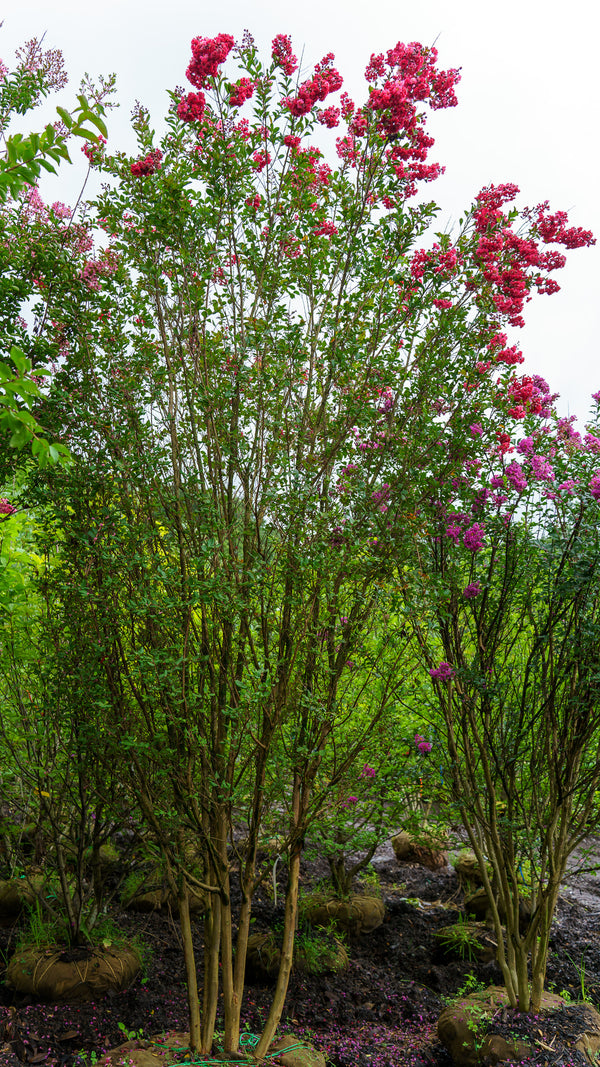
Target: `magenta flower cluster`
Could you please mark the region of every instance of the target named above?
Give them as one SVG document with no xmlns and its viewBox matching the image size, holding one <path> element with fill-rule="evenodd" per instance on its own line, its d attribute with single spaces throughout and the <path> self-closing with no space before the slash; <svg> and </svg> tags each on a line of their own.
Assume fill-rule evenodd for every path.
<svg viewBox="0 0 600 1067">
<path fill-rule="evenodd" d="M 418 751 L 422 754 L 427 754 L 431 752 L 432 746 L 431 742 L 428 742 L 423 736 L 419 734 L 415 734 L 414 741 L 416 747 Z"/>
<path fill-rule="evenodd" d="M 432 679 L 442 682 L 448 682 L 454 677 L 456 672 L 452 666 L 445 661 L 442 661 L 438 668 L 430 668 L 429 673 Z"/>
<path fill-rule="evenodd" d="M 467 585 L 463 591 L 463 597 L 469 600 L 476 599 L 480 592 L 480 582 L 476 581 Z"/>
</svg>

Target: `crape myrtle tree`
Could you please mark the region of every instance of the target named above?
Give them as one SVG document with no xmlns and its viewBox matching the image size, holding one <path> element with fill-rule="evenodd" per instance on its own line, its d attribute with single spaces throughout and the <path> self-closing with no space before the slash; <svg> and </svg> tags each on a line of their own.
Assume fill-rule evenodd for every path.
<svg viewBox="0 0 600 1067">
<path fill-rule="evenodd" d="M 407 725 L 412 720 L 426 728 L 416 712 L 402 714 L 402 708 L 415 705 L 412 681 L 420 666 L 419 659 L 412 654 L 410 643 L 403 640 L 401 668 L 393 682 L 394 703 L 388 716 L 382 717 L 370 734 L 359 761 L 355 761 L 350 774 L 339 781 L 332 773 L 337 755 L 336 746 L 330 746 L 324 756 L 314 788 L 323 788 L 325 804 L 316 806 L 316 817 L 311 825 L 310 850 L 328 861 L 334 893 L 343 898 L 351 893 L 354 879 L 366 870 L 378 846 L 390 837 L 391 829 L 398 826 L 419 830 L 431 811 L 433 797 L 440 798 L 444 790 L 438 762 L 431 757 L 432 743 Z M 397 627 L 399 614 L 407 631 L 410 622 L 398 608 L 397 598 L 390 598 L 390 612 L 382 616 L 383 628 L 378 638 L 385 643 Z M 353 720 L 361 713 L 358 708 L 353 714 Z M 332 778 L 337 784 L 332 788 Z"/>
<path fill-rule="evenodd" d="M 36 895 L 41 919 L 55 929 L 57 940 L 72 944 L 85 943 L 104 916 L 107 898 L 106 875 L 102 848 L 122 823 L 127 810 L 119 763 L 107 767 L 101 757 L 105 744 L 104 709 L 107 703 L 106 684 L 91 658 L 81 653 L 81 637 L 74 628 L 65 627 L 51 606 L 51 585 L 43 579 L 53 564 L 36 553 L 44 537 L 35 538 L 30 518 L 22 512 L 3 520 L 0 531 L 4 544 L 0 577 L 2 640 L 0 648 L 0 741 L 3 753 L 1 787 L 4 855 L 10 874 L 24 876 Z M 41 863 L 46 871 L 42 884 L 38 876 Z M 32 879 L 28 867 L 32 857 L 35 863 Z M 15 533 L 3 527 L 21 527 Z"/>
<path fill-rule="evenodd" d="M 86 273 L 77 301 L 55 292 L 47 310 L 69 347 L 44 413 L 74 454 L 73 468 L 41 475 L 31 493 L 66 530 L 53 576 L 55 610 L 82 635 L 111 694 L 107 714 L 144 818 L 161 844 L 179 901 L 188 968 L 192 1047 L 211 1050 L 220 980 L 227 1050 L 238 1048 L 247 938 L 263 816 L 283 815 L 289 869 L 280 975 L 256 1056 L 265 1053 L 281 1014 L 292 960 L 300 858 L 307 826 L 326 799 L 316 782 L 325 758 L 335 790 L 385 713 L 409 634 L 376 642 L 398 597 L 388 578 L 402 561 L 411 562 L 420 506 L 457 464 L 451 448 L 440 448 L 441 424 L 449 441 L 481 411 L 491 409 L 491 434 L 504 417 L 491 400 L 508 387 L 521 354 L 501 337 L 502 323 L 516 324 L 530 290 L 553 291 L 548 272 L 565 262 L 544 243 L 586 244 L 590 235 L 549 223 L 547 205 L 478 230 L 477 206 L 510 200 L 514 187 L 484 190 L 454 241 L 442 233 L 428 250 L 415 247 L 436 214 L 434 204 L 408 202 L 441 168 L 429 162 L 424 109 L 454 106 L 457 71 L 440 71 L 435 50 L 403 43 L 368 62 L 366 102 L 328 100 L 343 84 L 329 54 L 301 81 L 289 38 L 278 35 L 266 66 L 247 33 L 239 46 L 224 33 L 213 39 L 195 38 L 187 74 L 194 92 L 174 91 L 160 148 L 143 107 L 133 115 L 140 151 L 135 160 L 100 149 L 89 154 L 108 179 L 94 210 L 113 269 Z M 199 1015 L 187 904 L 190 885 L 207 893 L 203 1013 Z M 231 847 L 238 824 L 245 824 L 245 850 L 238 849 L 242 903 L 234 952 L 230 901 Z M 340 127 L 335 164 L 314 144 L 321 130 Z M 201 877 L 185 858 L 184 833 L 201 855 Z M 61 278 L 82 278 L 80 259 L 72 253 Z"/>
<path fill-rule="evenodd" d="M 76 108 L 71 111 L 58 106 L 58 120 L 45 126 L 42 132 L 25 135 L 14 129 L 15 117 L 27 114 L 52 92 L 58 91 L 68 83 L 62 55 L 59 49 L 43 50 L 42 41 L 33 38 L 16 52 L 17 63 L 12 72 L 0 59 L 0 133 L 3 145 L 0 154 L 0 436 L 10 449 L 21 449 L 28 444 L 41 465 L 65 460 L 69 453 L 64 444 L 47 440 L 31 409 L 42 396 L 40 388 L 48 371 L 44 366 L 45 315 L 36 323 L 33 335 L 21 313 L 28 299 L 34 295 L 41 282 L 42 266 L 47 252 L 35 227 L 39 210 L 39 196 L 35 187 L 42 172 L 56 173 L 57 165 L 70 160 L 68 143 L 71 136 L 83 138 L 87 144 L 100 144 L 106 134 L 103 100 L 111 88 L 111 81 L 103 82 L 91 103 L 81 92 Z M 60 236 L 53 232 L 54 254 L 66 254 L 79 229 L 76 225 L 71 232 L 72 212 L 57 200 L 49 210 L 62 223 Z M 9 467 L 8 449 L 3 448 L 3 457 L 0 463 L 0 479 L 4 478 Z"/>
<path fill-rule="evenodd" d="M 454 477 L 436 490 L 422 510 L 414 542 L 420 565 L 401 577 L 413 629 L 435 695 L 431 715 L 447 758 L 446 777 L 480 867 L 498 942 L 498 958 L 511 1004 L 523 1011 L 538 1011 L 544 986 L 552 918 L 569 859 L 598 824 L 597 792 L 600 781 L 600 541 L 598 527 L 600 499 L 600 439 L 597 417 L 582 437 L 570 418 L 558 418 L 546 382 L 534 376 L 511 384 L 505 425 L 494 443 L 483 433 L 481 423 L 473 423 L 461 443 Z"/>
</svg>

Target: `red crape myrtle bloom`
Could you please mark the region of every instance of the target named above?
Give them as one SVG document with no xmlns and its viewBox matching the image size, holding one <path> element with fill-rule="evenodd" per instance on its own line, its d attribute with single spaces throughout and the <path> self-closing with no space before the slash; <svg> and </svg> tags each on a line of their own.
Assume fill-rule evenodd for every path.
<svg viewBox="0 0 600 1067">
<path fill-rule="evenodd" d="M 340 74 L 332 65 L 334 58 L 334 53 L 328 53 L 315 68 L 313 77 L 305 82 L 300 86 L 296 97 L 288 97 L 283 102 L 294 117 L 300 117 L 309 113 L 318 101 L 323 102 L 329 94 L 338 90 L 343 85 L 343 80 Z"/>
<path fill-rule="evenodd" d="M 251 98 L 255 89 L 255 84 L 249 78 L 242 78 L 234 87 L 228 103 L 232 106 L 241 107 L 245 101 Z"/>
<path fill-rule="evenodd" d="M 156 170 L 160 169 L 162 157 L 162 153 L 158 148 L 148 154 L 144 159 L 134 162 L 130 168 L 131 174 L 135 176 L 147 176 L 153 174 Z"/>
<path fill-rule="evenodd" d="M 475 229 L 478 236 L 476 251 L 484 279 L 495 289 L 492 298 L 497 309 L 514 326 L 523 326 L 522 310 L 533 284 L 540 293 L 551 294 L 559 290 L 558 283 L 540 271 L 552 271 L 563 268 L 566 261 L 564 256 L 555 250 L 542 252 L 534 237 L 538 237 L 546 244 L 552 242 L 571 248 L 587 246 L 596 243 L 591 232 L 576 227 L 566 228 L 567 214 L 561 211 L 549 216 L 547 201 L 521 214 L 533 224 L 533 237 L 521 237 L 511 229 L 508 216 L 501 210 L 503 205 L 513 200 L 520 189 L 513 183 L 483 188 L 477 197 L 477 205 L 474 214 Z M 506 350 L 498 360 L 510 364 L 511 350 Z"/>
<path fill-rule="evenodd" d="M 186 71 L 187 78 L 196 88 L 203 89 L 208 78 L 216 76 L 219 66 L 225 61 L 235 42 L 231 35 L 220 33 L 214 39 L 200 37 L 194 38 L 191 43 L 193 57 Z"/>
<path fill-rule="evenodd" d="M 418 117 L 415 104 L 420 101 L 428 101 L 433 110 L 456 106 L 457 100 L 453 89 L 460 78 L 459 70 L 440 71 L 436 68 L 437 50 L 425 48 L 417 42 L 406 44 L 399 42 L 394 49 L 388 50 L 385 62 L 383 55 L 372 55 L 365 73 L 368 81 L 373 82 L 385 78 L 382 88 L 371 89 L 368 105 L 373 111 L 381 113 L 381 133 L 393 138 L 401 133 L 414 134 L 418 127 Z"/>
<path fill-rule="evenodd" d="M 194 122 L 201 121 L 204 115 L 205 107 L 205 95 L 200 91 L 199 93 L 190 93 L 180 99 L 177 109 L 177 114 L 179 118 L 186 122 Z"/>
<path fill-rule="evenodd" d="M 317 111 L 317 118 L 320 123 L 328 128 L 334 128 L 339 125 L 340 117 L 340 109 L 333 107 L 323 110 Z"/>
<path fill-rule="evenodd" d="M 298 65 L 296 56 L 292 53 L 291 44 L 291 40 L 288 35 L 280 34 L 274 38 L 272 45 L 272 57 L 275 63 L 283 70 L 286 75 L 291 76 L 297 68 Z"/>
</svg>

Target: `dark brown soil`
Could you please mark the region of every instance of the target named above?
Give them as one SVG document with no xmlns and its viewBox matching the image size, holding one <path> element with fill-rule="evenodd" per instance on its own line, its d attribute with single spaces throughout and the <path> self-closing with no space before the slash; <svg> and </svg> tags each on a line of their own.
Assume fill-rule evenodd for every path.
<svg viewBox="0 0 600 1067">
<path fill-rule="evenodd" d="M 381 879 L 387 915 L 384 924 L 372 933 L 349 942 L 350 970 L 340 975 L 292 975 L 281 1029 L 309 1039 L 326 1054 L 334 1067 L 450 1067 L 451 1060 L 435 1038 L 435 1025 L 445 1001 L 474 980 L 484 985 L 501 984 L 501 975 L 495 962 L 480 963 L 448 958 L 435 937 L 436 930 L 458 919 L 462 894 L 452 867 L 434 872 L 416 865 L 399 865 L 389 847 L 380 849 L 374 861 Z M 40 1064 L 50 1067 L 87 1067 L 103 1052 L 141 1031 L 146 1038 L 169 1029 L 187 1029 L 184 977 L 177 922 L 168 915 L 118 913 L 114 917 L 126 934 L 140 936 L 152 952 L 146 975 L 139 976 L 128 989 L 87 1004 L 63 1005 L 33 1003 L 0 983 L 0 1067 Z M 584 995 L 600 1008 L 600 888 L 581 879 L 573 890 L 566 890 L 557 910 L 548 974 L 548 987 L 557 992 L 565 991 L 576 1001 Z M 506 1012 L 506 1032 L 537 1035 L 552 1051 L 539 1047 L 532 1064 L 559 1067 L 577 1067 L 584 1061 L 572 1051 L 573 1011 L 551 1024 Z M 259 1033 L 269 1007 L 271 986 L 256 981 L 247 987 L 242 1021 L 249 1033 Z M 283 915 L 281 896 L 276 908 L 266 888 L 256 895 L 255 929 L 275 928 Z M 16 927 L 0 930 L 0 980 L 20 930 Z M 324 864 L 306 863 L 302 883 L 307 888 L 326 873 Z M 202 933 L 201 920 L 197 921 L 199 947 Z"/>
</svg>

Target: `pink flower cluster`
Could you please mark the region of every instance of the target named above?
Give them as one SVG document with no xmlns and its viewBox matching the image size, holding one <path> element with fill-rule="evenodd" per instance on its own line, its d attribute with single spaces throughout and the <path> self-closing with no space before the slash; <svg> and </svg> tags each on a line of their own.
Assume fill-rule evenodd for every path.
<svg viewBox="0 0 600 1067">
<path fill-rule="evenodd" d="M 230 106 L 241 107 L 245 101 L 251 98 L 255 89 L 255 84 L 249 78 L 242 78 L 236 83 L 229 99 Z"/>
<path fill-rule="evenodd" d="M 374 83 L 381 78 L 386 78 L 382 88 L 371 90 L 369 104 L 376 111 L 389 110 L 384 128 L 388 135 L 398 133 L 401 129 L 414 128 L 414 102 L 419 101 L 428 101 L 433 110 L 456 106 L 457 102 L 454 89 L 460 78 L 459 70 L 439 71 L 436 66 L 437 54 L 436 48 L 426 48 L 416 41 L 406 45 L 399 41 L 395 48 L 388 50 L 385 62 L 383 55 L 372 55 L 365 72 L 368 81 Z"/>
<path fill-rule="evenodd" d="M 542 252 L 536 240 L 519 236 L 512 229 L 502 207 L 514 199 L 519 190 L 514 184 L 485 187 L 478 195 L 474 219 L 477 238 L 476 254 L 479 260 L 484 279 L 493 287 L 492 299 L 498 311 L 506 316 L 511 325 L 523 326 L 522 310 L 533 284 L 540 293 L 550 294 L 559 290 L 558 284 L 542 272 L 560 269 L 565 265 L 565 257 L 556 251 Z M 549 205 L 545 202 L 532 211 L 528 209 L 523 212 L 523 216 L 533 222 L 533 230 L 546 244 L 550 241 L 563 244 L 566 248 L 575 248 L 596 243 L 591 232 L 576 228 L 566 229 L 567 214 L 561 211 L 552 216 L 545 213 Z M 506 355 L 514 355 L 517 363 L 518 350 L 507 350 Z"/>
<path fill-rule="evenodd" d="M 378 387 L 377 392 L 380 399 L 380 403 L 377 409 L 379 413 L 387 413 L 392 410 L 394 402 L 394 398 L 392 390 L 389 386 L 383 389 L 379 388 Z"/>
<path fill-rule="evenodd" d="M 433 181 L 443 171 L 438 164 L 426 165 L 427 151 L 434 142 L 425 132 L 417 105 L 421 102 L 428 102 L 433 109 L 452 107 L 457 103 L 454 88 L 460 78 L 458 70 L 441 71 L 436 68 L 437 49 L 424 47 L 416 42 L 405 44 L 400 42 L 386 54 L 372 55 L 365 73 L 368 81 L 379 85 L 370 88 L 368 102 L 364 111 L 358 112 L 349 125 L 350 132 L 357 137 L 364 136 L 368 125 L 367 118 L 369 113 L 374 116 L 377 130 L 382 138 L 400 142 L 388 150 L 388 158 L 403 188 L 402 194 L 405 199 L 416 193 L 416 181 Z"/>
<path fill-rule="evenodd" d="M 461 262 L 460 258 L 455 249 L 443 250 L 437 242 L 429 249 L 417 249 L 413 254 L 411 261 L 411 276 L 415 279 L 421 281 L 427 269 L 433 274 L 443 279 L 450 279 L 456 272 Z M 452 306 L 452 302 L 443 300 L 444 306 Z M 434 301 L 437 305 L 439 301 Z"/>
<path fill-rule="evenodd" d="M 463 544 L 471 552 L 475 553 L 481 550 L 483 546 L 484 540 L 485 526 L 481 523 L 475 523 L 463 533 Z"/>
<path fill-rule="evenodd" d="M 532 414 L 547 417 L 551 414 L 553 401 L 558 397 L 550 393 L 548 383 L 540 375 L 522 376 L 511 381 L 508 388 L 509 399 L 512 405 L 508 410 L 508 414 L 515 419 L 523 419 L 528 414 Z"/>
<path fill-rule="evenodd" d="M 422 754 L 427 754 L 431 752 L 432 748 L 432 744 L 426 740 L 423 736 L 419 734 L 415 734 L 414 741 L 416 747 L 418 751 Z"/>
<path fill-rule="evenodd" d="M 430 677 L 434 680 L 442 682 L 448 682 L 454 677 L 456 672 L 452 666 L 445 661 L 442 661 L 438 667 L 429 670 Z"/>
<path fill-rule="evenodd" d="M 466 548 L 474 553 L 478 551 L 483 547 L 484 542 L 485 526 L 481 523 L 474 523 L 471 525 L 467 525 L 471 521 L 468 514 L 460 512 L 452 513 L 448 516 L 448 524 L 445 530 L 446 535 L 458 546 L 461 540 Z M 457 479 L 455 488 L 459 488 L 459 482 Z"/>
<path fill-rule="evenodd" d="M 384 483 L 380 490 L 374 491 L 371 495 L 372 501 L 378 505 L 378 510 L 382 513 L 388 512 L 388 503 L 390 496 L 390 487 L 388 483 Z"/>
<path fill-rule="evenodd" d="M 292 52 L 291 38 L 287 35 L 279 34 L 272 40 L 272 56 L 274 63 L 282 69 L 286 75 L 291 76 L 297 68 L 298 65 L 296 56 Z"/>
<path fill-rule="evenodd" d="M 201 121 L 204 115 L 206 102 L 203 92 L 197 93 L 189 93 L 181 98 L 177 107 L 177 115 L 181 120 L 189 123 Z"/>
<path fill-rule="evenodd" d="M 375 768 L 365 764 L 362 769 L 361 773 L 361 777 L 371 778 L 375 777 L 377 772 Z"/>
<path fill-rule="evenodd" d="M 317 118 L 319 123 L 329 128 L 334 128 L 338 126 L 340 121 L 340 110 L 334 107 L 330 107 L 326 109 L 317 111 Z"/>
<path fill-rule="evenodd" d="M 590 484 L 590 490 L 591 494 L 596 500 L 600 502 L 600 471 L 597 471 L 591 479 Z"/>
<path fill-rule="evenodd" d="M 313 77 L 301 85 L 296 96 L 286 98 L 283 102 L 294 117 L 300 117 L 309 113 L 318 101 L 323 102 L 328 95 L 340 89 L 343 82 L 341 75 L 332 65 L 335 57 L 333 53 L 328 53 L 315 67 Z"/>
<path fill-rule="evenodd" d="M 213 39 L 200 37 L 194 38 L 191 43 L 192 58 L 186 71 L 186 76 L 193 86 L 200 89 L 205 87 L 207 79 L 217 75 L 219 66 L 224 62 L 235 43 L 234 38 L 228 34 L 220 33 Z"/>
<path fill-rule="evenodd" d="M 15 506 L 10 503 L 6 498 L 0 498 L 0 515 L 4 515 L 9 516 L 16 513 L 17 510 Z"/>
<path fill-rule="evenodd" d="M 480 583 L 478 580 L 477 582 L 471 583 L 466 586 L 463 591 L 463 597 L 468 600 L 476 599 L 480 592 Z"/>
<path fill-rule="evenodd" d="M 253 169 L 260 173 L 271 161 L 271 156 L 269 152 L 257 151 L 253 155 Z"/>
<path fill-rule="evenodd" d="M 298 149 L 301 143 L 301 138 L 296 135 L 288 134 L 283 137 L 283 142 L 286 147 L 293 149 Z"/>
<path fill-rule="evenodd" d="M 511 486 L 518 492 L 523 492 L 527 486 L 527 479 L 521 465 L 515 460 L 506 467 L 506 476 Z"/>
<path fill-rule="evenodd" d="M 151 151 L 145 158 L 133 163 L 130 168 L 131 174 L 136 177 L 141 176 L 147 176 L 152 174 L 161 168 L 162 152 L 158 149 Z"/>
<path fill-rule="evenodd" d="M 331 237 L 338 234 L 338 230 L 334 223 L 329 220 L 323 220 L 314 230 L 313 232 L 315 236 L 327 236 Z"/>
<path fill-rule="evenodd" d="M 80 273 L 80 278 L 87 287 L 91 290 L 100 291 L 100 280 L 115 273 L 118 266 L 118 254 L 112 249 L 106 249 L 100 256 L 100 258 L 86 260 L 84 265 Z"/>
<path fill-rule="evenodd" d="M 498 333 L 493 335 L 487 345 L 488 350 L 493 354 L 494 362 L 499 363 L 503 363 L 509 366 L 516 365 L 524 362 L 524 357 L 516 345 L 509 347 L 505 347 L 507 344 L 507 336 L 503 333 Z"/>
<path fill-rule="evenodd" d="M 103 154 L 104 148 L 107 142 L 105 137 L 98 135 L 97 143 L 93 142 L 85 142 L 81 149 L 88 160 L 90 166 L 96 166 L 101 162 Z"/>
<path fill-rule="evenodd" d="M 546 214 L 550 204 L 546 201 L 538 205 L 533 212 L 528 212 L 528 217 L 536 216 L 536 230 L 544 243 L 554 243 L 561 244 L 566 248 L 571 249 L 588 246 L 595 244 L 595 239 L 590 231 L 586 231 L 579 227 L 573 227 L 567 228 L 568 216 L 566 212 L 557 212 L 551 215 Z"/>
</svg>

